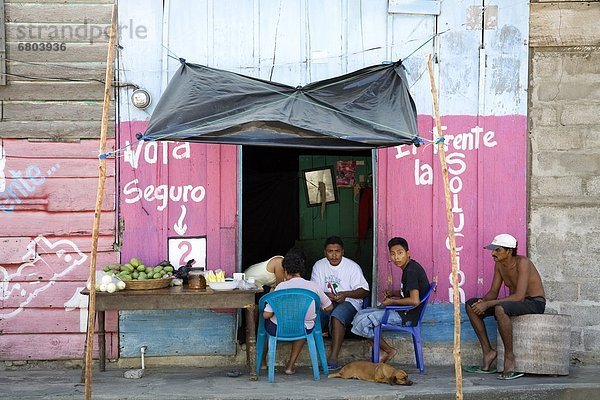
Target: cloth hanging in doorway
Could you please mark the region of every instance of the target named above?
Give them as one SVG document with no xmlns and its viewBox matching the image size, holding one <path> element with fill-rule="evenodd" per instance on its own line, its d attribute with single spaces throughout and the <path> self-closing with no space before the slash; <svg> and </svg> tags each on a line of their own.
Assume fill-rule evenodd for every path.
<svg viewBox="0 0 600 400">
<path fill-rule="evenodd" d="M 373 191 L 372 187 L 367 187 L 362 190 L 359 202 L 358 209 L 358 236 L 359 240 L 365 240 L 367 236 L 368 229 L 372 221 L 373 215 Z"/>
</svg>

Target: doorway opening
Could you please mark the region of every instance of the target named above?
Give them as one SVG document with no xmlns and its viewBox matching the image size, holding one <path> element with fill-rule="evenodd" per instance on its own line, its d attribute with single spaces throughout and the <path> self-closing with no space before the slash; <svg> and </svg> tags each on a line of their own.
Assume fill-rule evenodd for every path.
<svg viewBox="0 0 600 400">
<path fill-rule="evenodd" d="M 334 235 L 340 236 L 344 242 L 345 256 L 357 262 L 362 267 L 366 280 L 373 286 L 373 189 L 372 182 L 373 159 L 371 150 L 350 151 L 252 146 L 242 146 L 242 266 L 242 270 L 255 263 L 264 261 L 275 255 L 284 255 L 292 247 L 297 246 L 303 249 L 307 257 L 307 279 L 309 279 L 313 263 L 323 257 L 323 245 L 327 237 Z M 336 201 L 324 204 L 312 204 L 307 197 L 307 184 L 304 171 L 332 168 L 336 183 Z"/>
</svg>

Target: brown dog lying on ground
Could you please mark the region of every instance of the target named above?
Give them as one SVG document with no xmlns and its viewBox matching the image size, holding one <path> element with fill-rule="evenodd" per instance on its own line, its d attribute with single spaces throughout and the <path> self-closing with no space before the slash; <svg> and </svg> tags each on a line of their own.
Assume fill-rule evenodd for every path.
<svg viewBox="0 0 600 400">
<path fill-rule="evenodd" d="M 327 377 L 332 378 L 356 379 L 380 383 L 387 383 L 391 385 L 412 385 L 412 381 L 408 378 L 408 374 L 402 370 L 396 369 L 388 364 L 382 363 L 374 363 L 367 361 L 354 361 L 344 366 L 339 372 L 330 374 Z"/>
</svg>

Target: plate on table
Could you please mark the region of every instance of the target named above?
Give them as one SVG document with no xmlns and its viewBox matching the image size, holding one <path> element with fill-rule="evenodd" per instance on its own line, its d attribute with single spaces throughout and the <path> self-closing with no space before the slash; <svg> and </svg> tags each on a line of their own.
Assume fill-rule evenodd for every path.
<svg viewBox="0 0 600 400">
<path fill-rule="evenodd" d="M 223 282 L 207 282 L 211 289 L 216 290 L 232 290 L 236 288 L 238 283 L 235 281 L 231 280 L 227 280 Z"/>
</svg>

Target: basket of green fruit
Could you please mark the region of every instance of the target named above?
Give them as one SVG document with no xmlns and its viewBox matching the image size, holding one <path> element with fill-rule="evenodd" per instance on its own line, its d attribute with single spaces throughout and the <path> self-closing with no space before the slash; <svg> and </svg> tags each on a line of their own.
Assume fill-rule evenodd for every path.
<svg viewBox="0 0 600 400">
<path fill-rule="evenodd" d="M 169 277 L 165 278 L 154 279 L 142 280 L 133 280 L 125 281 L 126 289 L 137 290 L 157 289 L 162 288 L 168 287 L 173 279 L 173 277 Z"/>
<path fill-rule="evenodd" d="M 143 262 L 136 258 L 132 258 L 129 263 L 121 265 L 113 265 L 105 267 L 105 272 L 116 275 L 125 282 L 126 289 L 136 290 L 157 289 L 169 286 L 173 278 L 173 267 L 167 260 L 154 267 L 146 266 Z"/>
</svg>

